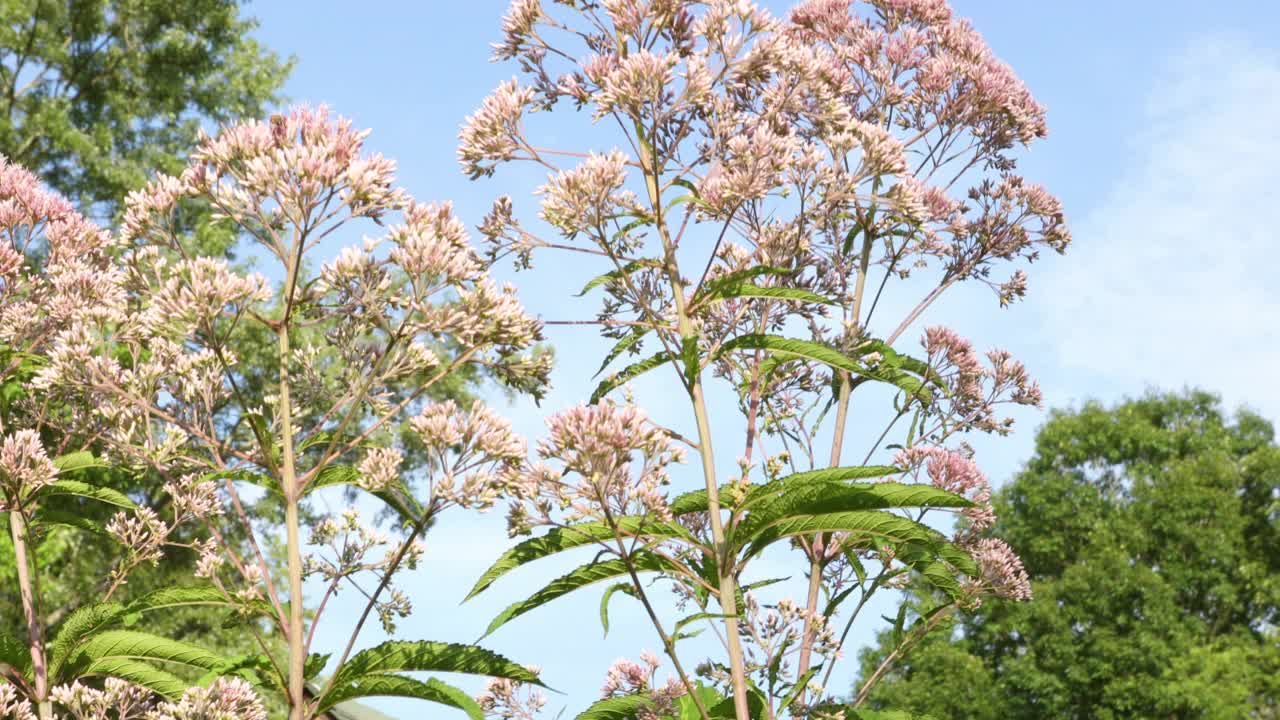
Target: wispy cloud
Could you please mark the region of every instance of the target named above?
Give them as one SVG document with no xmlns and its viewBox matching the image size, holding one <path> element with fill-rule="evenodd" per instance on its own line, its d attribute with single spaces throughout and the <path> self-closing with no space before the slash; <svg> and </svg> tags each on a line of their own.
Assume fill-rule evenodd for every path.
<svg viewBox="0 0 1280 720">
<path fill-rule="evenodd" d="M 1077 383 L 1132 393 L 1145 385 L 1174 390 L 1186 384 L 1220 392 L 1229 406 L 1246 404 L 1272 418 L 1280 417 L 1280 384 L 1274 377 L 1280 362 L 1280 180 L 1280 52 L 1253 47 L 1234 37 L 1215 36 L 1197 41 L 1170 62 L 1146 101 L 1147 126 L 1131 140 L 1130 171 L 1112 183 L 1105 201 L 1075 224 L 1076 243 L 1070 258 L 1042 280 L 1044 328 L 1060 362 Z"/>
</svg>

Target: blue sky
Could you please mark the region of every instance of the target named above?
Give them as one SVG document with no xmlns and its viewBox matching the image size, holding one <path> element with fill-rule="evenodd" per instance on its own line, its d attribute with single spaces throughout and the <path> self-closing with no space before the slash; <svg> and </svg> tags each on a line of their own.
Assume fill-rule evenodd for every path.
<svg viewBox="0 0 1280 720">
<path fill-rule="evenodd" d="M 1154 0 L 1031 2 L 956 0 L 956 12 L 972 22 L 1049 109 L 1050 136 L 1022 159 L 1023 173 L 1063 198 L 1076 240 L 1070 251 L 1033 266 L 1028 300 L 1002 312 L 985 292 L 961 291 L 925 319 L 951 325 L 981 346 L 1003 345 L 1024 361 L 1044 386 L 1047 406 L 1071 406 L 1089 398 L 1113 400 L 1151 388 L 1197 386 L 1222 393 L 1229 406 L 1244 404 L 1280 420 L 1280 385 L 1274 379 L 1280 353 L 1280 302 L 1275 211 L 1280 204 L 1280 49 L 1273 31 L 1280 26 L 1280 6 L 1272 2 L 1158 2 Z M 457 127 L 497 82 L 513 76 L 514 67 L 488 63 L 489 43 L 497 39 L 504 0 L 367 2 L 261 0 L 247 7 L 261 22 L 258 38 L 299 63 L 285 91 L 293 102 L 325 103 L 373 132 L 368 145 L 399 161 L 401 182 L 420 199 L 451 199 L 470 226 L 478 222 L 494 197 L 507 192 L 527 207 L 541 173 L 500 172 L 497 178 L 471 183 L 459 172 L 454 153 Z M 541 664 L 548 682 L 567 694 L 552 698 L 551 710 L 579 711 L 593 698 L 610 661 L 657 647 L 636 605 L 615 604 L 611 635 L 602 640 L 597 615 L 599 591 L 588 591 L 522 618 L 485 641 L 519 661 Z M 526 572 L 492 591 L 510 593 L 457 605 L 476 576 L 507 544 L 500 513 L 448 517 L 428 540 L 426 562 L 406 583 L 418 612 L 401 626 L 401 637 L 472 641 L 503 604 L 550 575 Z M 600 355 L 600 343 L 583 330 L 558 330 L 550 334 L 562 357 L 546 407 L 555 410 L 585 399 L 591 390 L 581 371 Z M 564 274 L 544 264 L 542 273 L 515 275 L 527 307 L 549 319 L 591 315 L 595 306 L 570 306 Z M 1041 413 L 1025 412 L 1014 437 L 976 442 L 983 465 L 998 484 L 1026 459 Z M 333 611 L 319 641 L 332 645 L 342 641 L 336 628 L 358 609 L 349 595 Z M 641 384 L 639 399 L 660 417 L 679 406 L 657 386 Z M 495 398 L 530 437 L 539 434 L 540 416 L 529 404 L 507 407 Z M 402 717 L 417 717 L 422 709 L 397 700 L 373 703 Z M 831 689 L 846 688 L 856 662 L 849 658 Z M 574 286 L 593 273 L 585 270 L 568 274 Z M 854 645 L 867 641 L 874 628 L 864 626 Z M 785 12 L 790 2 L 769 2 L 774 11 Z M 382 639 L 369 633 L 362 645 Z"/>
</svg>

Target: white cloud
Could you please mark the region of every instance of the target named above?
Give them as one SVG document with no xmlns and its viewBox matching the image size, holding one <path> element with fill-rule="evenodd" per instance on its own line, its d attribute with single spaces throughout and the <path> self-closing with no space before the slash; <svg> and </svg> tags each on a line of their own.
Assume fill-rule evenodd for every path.
<svg viewBox="0 0 1280 720">
<path fill-rule="evenodd" d="M 1144 384 L 1170 390 L 1189 385 L 1220 392 L 1229 407 L 1245 403 L 1272 418 L 1280 417 L 1280 384 L 1274 380 L 1280 365 L 1280 232 L 1277 228 L 1280 178 L 1280 55 L 1229 36 L 1199 40 L 1169 64 L 1146 101 L 1147 127 L 1132 140 L 1131 171 L 1112 185 L 1105 200 L 1074 226 L 1076 243 L 1065 262 L 1043 279 L 1045 330 L 1065 368 L 1083 371 L 1095 383 L 1136 390 Z"/>
</svg>

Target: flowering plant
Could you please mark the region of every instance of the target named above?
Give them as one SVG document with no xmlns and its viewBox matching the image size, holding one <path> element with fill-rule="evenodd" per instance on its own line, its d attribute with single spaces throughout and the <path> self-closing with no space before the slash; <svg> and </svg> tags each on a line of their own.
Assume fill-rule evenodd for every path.
<svg viewBox="0 0 1280 720">
<path fill-rule="evenodd" d="M 547 168 L 538 217 L 541 227 L 520 221 L 512 199 L 500 198 L 481 226 L 494 256 L 530 269 L 538 252 L 571 252 L 606 268 L 583 288 L 606 296 L 593 324 L 615 343 L 600 371 L 629 355 L 639 358 L 604 377 L 587 404 L 552 416 L 536 463 L 516 481 L 509 516 L 513 535 L 551 528 L 511 549 L 479 579 L 473 596 L 521 565 L 578 547 L 595 547 L 598 557 L 498 615 L 489 631 L 566 593 L 603 581 L 641 601 L 675 673 L 670 684 L 655 686 L 652 670 L 622 660 L 592 712 L 640 717 L 763 718 L 854 712 L 881 669 L 843 710 L 824 690 L 850 627 L 875 591 L 898 586 L 913 572 L 934 583 L 943 599 L 911 628 L 897 627 L 902 652 L 956 607 L 977 604 L 986 593 L 1024 599 L 1030 590 L 1015 554 L 997 539 L 981 537 L 992 521 L 987 481 L 960 436 L 968 432 L 1008 433 L 1002 404 L 1039 404 L 1040 392 L 1021 364 L 999 349 L 982 356 L 946 327 L 925 329 L 922 354 L 911 356 L 898 343 L 947 289 L 970 280 L 989 286 L 1003 307 L 1026 293 L 1026 272 L 1001 269 L 1070 243 L 1058 201 L 1016 174 L 1015 149 L 1045 135 L 1044 112 L 1017 77 L 942 0 L 808 0 L 779 20 L 745 0 L 603 0 L 599 2 L 516 0 L 505 19 L 494 59 L 516 61 L 524 78 L 502 83 L 461 128 L 458 156 L 465 173 L 480 178 L 513 161 Z M 609 399 L 632 380 L 665 370 L 687 395 L 692 433 L 660 425 L 631 403 Z M 765 605 L 747 568 L 779 542 L 798 550 L 809 575 L 806 598 Z M 588 113 L 615 146 L 554 148 L 537 141 L 528 120 L 567 105 Z M 710 626 L 725 654 L 690 668 L 678 647 L 693 625 Z M 690 614 L 670 626 L 657 611 L 642 574 L 668 582 Z M 859 426 L 883 423 L 858 463 L 845 460 L 855 393 L 862 398 Z M 702 488 L 670 497 L 670 469 L 689 450 L 697 458 Z M 712 447 L 726 422 L 744 426 L 734 472 L 726 473 Z M 962 522 L 950 538 L 923 521 L 937 509 L 958 513 Z M 726 391 L 736 400 L 738 418 L 725 419 L 707 394 Z"/>
<path fill-rule="evenodd" d="M 41 402 L 18 420 L 31 427 L 5 429 L 0 465 L 29 618 L 30 662 L 13 664 L 11 681 L 48 717 L 53 701 L 73 710 L 83 693 L 48 689 L 54 680 L 107 675 L 176 699 L 185 685 L 160 666 L 175 663 L 282 691 L 292 718 L 312 718 L 344 700 L 374 693 L 421 697 L 479 713 L 477 702 L 448 685 L 397 674 L 404 670 L 463 671 L 538 684 L 535 674 L 483 648 L 422 641 L 397 641 L 354 652 L 366 620 L 375 613 L 388 634 L 410 610 L 409 599 L 392 584 L 397 572 L 415 565 L 422 552 L 420 538 L 440 512 L 451 507 L 490 507 L 525 457 L 524 443 L 489 409 L 429 401 L 435 384 L 468 366 L 479 367 L 516 389 L 538 393 L 550 365 L 532 349 L 541 332 L 508 289 L 492 283 L 448 204 L 420 204 L 394 185 L 394 163 L 362 151 L 363 134 L 323 110 L 302 109 L 203 138 L 181 177 L 162 176 L 129 197 L 118 237 L 94 228 L 18 170 L 6 168 L 5 200 L 11 244 L 3 245 L 5 309 L 22 320 L 6 325 L 6 343 L 34 359 L 29 379 Z M 47 654 L 22 544 L 30 521 L 43 521 L 38 500 L 50 492 L 74 492 L 130 507 L 104 527 L 123 547 L 102 603 L 80 609 L 66 619 Z M 262 647 L 261 655 L 225 660 L 193 646 L 125 629 L 140 614 L 179 603 L 229 606 Z M 199 553 L 195 574 L 206 584 L 160 591 L 125 605 L 110 600 L 133 566 L 157 559 L 181 523 L 197 523 L 203 535 L 186 544 Z M 191 202 L 205 202 L 274 265 L 275 282 L 195 251 L 179 220 Z M 313 521 L 308 555 L 302 534 L 303 502 L 316 489 L 355 487 L 380 499 L 397 513 L 404 533 L 394 538 L 363 524 L 354 510 Z M 62 474 L 100 460 L 162 476 L 171 499 L 169 520 L 117 493 L 59 478 Z M 310 651 L 318 622 L 333 595 L 370 577 L 374 585 L 336 663 Z M 254 517 L 247 492 L 283 508 L 287 565 L 282 588 L 258 536 L 271 528 Z M 327 238 L 361 220 L 383 227 L 381 236 L 343 250 L 314 272 L 309 261 Z M 99 460 L 82 451 L 50 460 L 40 433 L 105 453 Z M 308 628 L 301 590 L 306 577 L 317 576 L 325 587 Z M 39 234 L 49 254 L 41 272 L 27 272 Z M 279 632 L 288 652 L 275 654 L 266 636 Z M 247 538 L 247 553 L 228 539 L 233 532 Z M 419 442 L 428 452 L 406 453 L 407 442 Z"/>
<path fill-rule="evenodd" d="M 399 640 L 356 651 L 365 624 L 375 615 L 388 635 L 413 608 L 395 578 L 422 558 L 421 538 L 447 508 L 486 510 L 505 500 L 511 536 L 530 536 L 501 556 L 470 590 L 475 597 L 524 564 L 581 547 L 597 557 L 501 612 L 487 632 L 583 587 L 606 581 L 601 621 L 617 593 L 639 601 L 665 653 L 616 662 L 587 718 L 702 718 L 856 717 L 872 683 L 950 612 L 992 594 L 1020 600 L 1031 592 L 1016 554 L 986 530 L 994 523 L 989 486 L 962 435 L 1011 431 L 1004 405 L 1038 405 L 1041 393 L 1022 365 L 1000 349 L 982 355 L 950 328 L 926 327 L 915 355 L 900 343 L 949 287 L 976 280 L 1007 306 L 1027 292 L 1025 271 L 1005 268 L 1070 243 L 1058 201 L 1016 174 L 1015 150 L 1045 135 L 1044 112 L 1018 79 L 941 0 L 808 0 L 779 20 L 745 0 L 514 1 L 495 57 L 517 61 L 526 80 L 503 83 L 462 126 L 458 159 L 474 178 L 518 160 L 547 168 L 537 225 L 520 221 L 513 200 L 500 198 L 482 224 L 490 255 L 528 269 L 542 251 L 572 252 L 604 267 L 582 290 L 606 295 L 594 324 L 613 344 L 600 369 L 637 357 L 603 379 L 587 403 L 552 414 L 534 453 L 485 405 L 440 401 L 432 393 L 457 373 L 477 368 L 516 391 L 540 396 L 549 372 L 540 322 L 525 313 L 512 287 L 497 285 L 448 204 L 421 204 L 395 185 L 393 162 L 363 150 L 364 134 L 322 109 L 302 109 L 202 136 L 186 170 L 130 195 L 118 233 L 98 229 L 22 170 L 0 160 L 0 384 L 29 390 L 20 403 L 0 392 L 0 508 L 7 514 L 27 632 L 22 640 L 0 632 L 0 716 L 102 718 L 264 718 L 255 688 L 281 694 L 293 720 L 315 718 L 350 698 L 388 694 L 430 700 L 482 717 L 531 718 L 546 705 L 538 672 L 478 646 Z M 106 535 L 121 547 L 97 602 L 53 622 L 43 611 L 31 542 L 58 523 Z M 826 691 L 850 629 L 874 594 L 914 576 L 934 585 L 938 602 L 909 626 L 901 613 L 892 632 L 897 646 L 848 703 Z M 144 615 L 187 604 L 230 610 L 263 651 L 234 659 L 137 629 Z M 568 103 L 617 133 L 610 149 L 547 148 L 533 141 L 525 120 Z M 182 219 L 195 203 L 211 208 L 267 270 L 261 275 L 199 252 Z M 176 545 L 195 552 L 198 583 L 117 600 L 133 571 Z M 690 428 L 667 427 L 638 406 L 629 382 L 667 371 L 687 396 Z M 312 651 L 317 626 L 333 596 L 354 585 L 367 600 L 337 658 Z M 378 499 L 398 518 L 395 534 L 365 523 L 356 509 L 309 517 L 312 493 L 340 487 Z M 773 582 L 751 576 L 761 556 L 796 551 L 808 577 L 803 599 L 768 598 Z M 155 508 L 92 480 L 101 466 L 164 478 L 167 502 Z M 480 697 L 406 671 L 466 672 L 492 678 Z M 723 652 L 690 664 L 684 643 L 700 625 L 722 641 Z M 668 584 L 683 616 L 671 623 L 643 576 Z M 272 519 L 254 508 L 280 512 L 284 572 L 270 562 Z M 321 251 L 359 225 L 374 235 L 320 260 Z M 103 502 L 120 511 L 100 525 L 67 509 Z M 677 495 L 678 466 L 694 457 L 701 486 Z M 712 448 L 742 426 L 730 472 Z M 865 455 L 846 460 L 852 430 L 872 428 Z M 323 588 L 308 624 L 302 586 L 308 577 Z M 925 522 L 939 511 L 959 518 L 953 533 Z"/>
</svg>

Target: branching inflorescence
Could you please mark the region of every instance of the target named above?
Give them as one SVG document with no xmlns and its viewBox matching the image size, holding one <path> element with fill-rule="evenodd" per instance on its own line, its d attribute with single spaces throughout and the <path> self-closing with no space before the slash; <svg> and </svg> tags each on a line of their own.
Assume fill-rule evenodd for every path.
<svg viewBox="0 0 1280 720">
<path fill-rule="evenodd" d="M 493 58 L 518 64 L 521 76 L 501 84 L 461 128 L 458 156 L 464 172 L 477 179 L 515 161 L 545 167 L 537 224 L 522 220 L 512 199 L 500 198 L 481 225 L 494 258 L 509 257 L 528 269 L 542 251 L 575 253 L 606 270 L 585 285 L 606 295 L 593 323 L 615 344 L 600 369 L 630 357 L 631 363 L 605 377 L 587 406 L 557 416 L 541 455 L 561 461 L 525 472 L 511 522 L 514 533 L 550 525 L 550 534 L 518 545 L 480 580 L 477 593 L 514 566 L 570 547 L 594 545 L 606 558 L 555 581 L 560 590 L 617 576 L 616 588 L 641 599 L 675 669 L 688 711 L 700 717 L 758 718 L 825 711 L 823 693 L 848 628 L 876 589 L 899 586 L 912 571 L 938 587 L 938 605 L 916 623 L 921 632 L 936 626 L 951 608 L 977 603 L 987 593 L 1022 599 L 1030 590 L 1011 550 L 983 534 L 993 521 L 987 480 L 958 436 L 975 431 L 1006 434 L 1013 425 L 1000 406 L 1040 404 L 1040 391 L 1021 364 L 999 349 L 982 358 L 950 328 L 927 328 L 918 357 L 898 345 L 940 296 L 957 283 L 979 281 L 1005 306 L 1025 295 L 1028 275 L 1017 263 L 1034 261 L 1044 248 L 1061 253 L 1071 241 L 1058 200 L 1016 174 L 1016 151 L 1047 134 L 1043 109 L 1013 72 L 943 0 L 809 0 L 778 19 L 745 0 L 612 0 L 546 3 L 516 0 L 505 18 Z M 596 451 L 596 426 L 623 427 L 642 412 L 605 396 L 649 372 L 670 372 L 688 394 L 693 438 L 648 420 Z M 749 561 L 782 539 L 802 551 L 811 582 L 804 601 L 782 600 L 768 612 L 742 590 Z M 711 428 L 728 422 L 706 397 L 711 377 L 726 383 L 746 424 L 734 477 L 721 477 Z M 548 147 L 526 129 L 529 115 L 578 110 L 603 139 L 591 147 Z M 705 678 L 728 694 L 731 712 L 685 669 L 675 646 L 691 622 L 706 624 L 723 640 L 725 655 L 701 665 Z M 641 572 L 667 579 L 698 612 L 670 628 L 649 601 Z M 703 489 L 669 497 L 667 466 L 678 443 L 691 447 L 703 474 Z M 860 427 L 884 422 L 851 463 L 845 459 L 855 390 Z M 961 524 L 950 539 L 921 521 L 936 508 L 957 510 Z M 541 602 L 535 595 L 495 620 L 493 628 Z M 903 632 L 904 652 L 921 633 Z"/>
<path fill-rule="evenodd" d="M 472 597 L 524 563 L 576 548 L 594 549 L 594 559 L 501 612 L 488 633 L 566 593 L 607 580 L 601 619 L 617 592 L 639 600 L 664 652 L 614 664 L 592 713 L 636 719 L 846 717 L 890 666 L 951 612 L 993 595 L 1020 601 L 1032 591 L 1017 554 L 993 536 L 989 485 L 963 435 L 1011 431 L 1006 405 L 1039 405 L 1042 395 L 1024 367 L 1001 349 L 981 355 L 951 328 L 926 327 L 918 353 L 903 344 L 946 289 L 977 281 L 1008 306 L 1028 292 L 1024 265 L 1071 242 L 1058 200 L 1016 173 L 1016 152 L 1047 134 L 1043 107 L 944 0 L 808 0 L 778 19 L 745 0 L 515 0 L 494 59 L 517 63 L 521 76 L 501 84 L 463 124 L 457 158 L 476 179 L 515 161 L 544 167 L 536 215 L 501 197 L 480 225 L 489 256 L 478 253 L 448 203 L 421 203 L 396 186 L 392 161 L 363 149 L 365 134 L 323 109 L 301 109 L 201 136 L 187 168 L 130 195 L 118 233 L 96 227 L 22 169 L 0 160 L 0 382 L 23 384 L 23 401 L 0 403 L 0 504 L 8 515 L 26 624 L 25 642 L 0 642 L 0 715 L 53 718 L 55 706 L 76 718 L 265 718 L 258 691 L 279 693 L 294 720 L 312 719 L 351 697 L 392 694 L 437 701 L 471 714 L 529 720 L 546 705 L 538 672 L 476 646 L 400 640 L 356 651 L 366 621 L 375 614 L 388 635 L 413 608 L 396 575 L 417 565 L 432 521 L 447 508 L 486 510 L 505 500 L 511 536 L 527 536 L 479 578 Z M 540 324 L 488 270 L 501 257 L 526 270 L 543 251 L 575 253 L 605 270 L 583 289 L 605 294 L 592 323 L 613 344 L 600 366 L 611 371 L 586 403 L 548 416 L 548 434 L 531 449 L 484 403 L 439 399 L 438 389 L 469 372 L 539 397 L 551 371 Z M 72 611 L 48 641 L 30 542 L 52 523 L 93 529 L 121 546 L 101 581 L 103 602 Z M 937 591 L 910 627 L 898 616 L 894 649 L 849 702 L 838 703 L 827 687 L 850 629 L 873 594 L 919 576 Z M 186 603 L 229 607 L 263 653 L 233 660 L 134 628 L 144 614 Z M 193 553 L 198 584 L 121 600 L 132 572 L 176 547 Z M 667 372 L 688 397 L 688 427 L 669 427 L 641 410 L 642 384 L 617 401 L 618 390 L 652 372 Z M 612 137 L 592 147 L 547 148 L 525 129 L 528 115 L 565 109 Z M 211 208 L 265 272 L 199 253 L 185 221 L 193 208 Z M 344 647 L 332 657 L 312 652 L 316 628 L 333 596 L 353 588 L 365 599 Z M 749 569 L 762 554 L 796 551 L 809 581 L 803 599 L 778 598 Z M 393 532 L 363 520 L 357 507 L 309 518 L 308 496 L 329 487 L 378 498 L 397 519 Z M 91 479 L 103 468 L 160 478 L 168 498 L 153 508 Z M 480 697 L 402 671 L 472 672 L 493 678 Z M 724 651 L 690 664 L 680 649 L 696 628 L 709 629 Z M 115 506 L 101 526 L 64 510 L 66 498 Z M 685 616 L 672 622 L 644 576 L 665 582 Z M 727 457 L 712 448 L 728 424 L 746 429 Z M 692 459 L 701 484 L 680 493 L 677 466 Z M 268 533 L 283 524 L 283 569 L 272 562 Z M 202 671 L 198 688 L 165 671 L 170 663 Z M 321 254 L 362 225 L 369 236 L 332 254 Z M 959 520 L 950 534 L 924 521 L 940 510 Z M 310 619 L 304 609 L 303 580 L 322 588 Z M 850 451 L 855 429 L 871 435 Z"/>
</svg>

